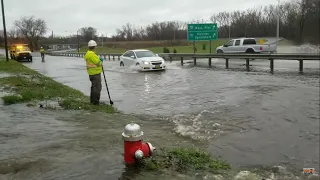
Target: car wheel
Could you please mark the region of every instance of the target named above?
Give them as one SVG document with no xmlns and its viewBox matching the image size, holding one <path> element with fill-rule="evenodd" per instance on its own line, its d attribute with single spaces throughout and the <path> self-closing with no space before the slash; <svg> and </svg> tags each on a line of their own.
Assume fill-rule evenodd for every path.
<svg viewBox="0 0 320 180">
<path fill-rule="evenodd" d="M 254 53 L 254 50 L 252 49 L 248 49 L 247 48 L 246 53 Z"/>
<path fill-rule="evenodd" d="M 217 52 L 218 54 L 222 54 L 223 52 L 223 51 L 219 49 Z"/>
<path fill-rule="evenodd" d="M 121 60 L 120 65 L 120 66 L 124 66 L 124 64 Z"/>
</svg>

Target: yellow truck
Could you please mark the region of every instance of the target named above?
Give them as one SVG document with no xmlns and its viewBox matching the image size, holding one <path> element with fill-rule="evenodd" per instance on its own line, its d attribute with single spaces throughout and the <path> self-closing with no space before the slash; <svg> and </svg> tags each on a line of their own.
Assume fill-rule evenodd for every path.
<svg viewBox="0 0 320 180">
<path fill-rule="evenodd" d="M 17 61 L 28 60 L 26 61 L 32 62 L 32 54 L 30 49 L 29 48 L 28 44 L 14 44 L 10 46 L 10 58 Z"/>
</svg>

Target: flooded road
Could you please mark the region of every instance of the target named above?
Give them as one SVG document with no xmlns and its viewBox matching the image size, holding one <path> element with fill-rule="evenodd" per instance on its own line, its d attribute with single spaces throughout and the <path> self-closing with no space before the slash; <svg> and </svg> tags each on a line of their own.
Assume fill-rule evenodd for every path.
<svg viewBox="0 0 320 180">
<path fill-rule="evenodd" d="M 123 169 L 122 160 L 122 146 L 121 133 L 125 124 L 133 120 L 141 124 L 148 140 L 157 146 L 171 146 L 177 143 L 183 145 L 195 145 L 207 149 L 212 153 L 225 159 L 235 167 L 248 166 L 272 166 L 278 164 L 283 165 L 299 173 L 305 167 L 319 168 L 319 62 L 309 61 L 304 62 L 304 75 L 298 74 L 298 62 L 275 61 L 275 73 L 270 75 L 268 61 L 256 60 L 251 62 L 251 71 L 246 73 L 243 60 L 233 60 L 229 62 L 230 70 L 224 70 L 224 60 L 212 60 L 213 68 L 207 68 L 207 60 L 200 60 L 197 67 L 187 64 L 181 67 L 177 61 L 167 65 L 168 69 L 164 72 L 149 72 L 143 73 L 120 67 L 118 61 L 103 62 L 112 99 L 118 109 L 128 114 L 133 113 L 137 116 L 123 116 L 103 115 L 96 113 L 89 115 L 72 112 L 64 112 L 58 116 L 42 110 L 38 112 L 29 112 L 29 116 L 24 117 L 29 111 L 18 104 L 14 111 L 7 107 L 0 106 L 6 112 L 11 112 L 8 116 L 1 114 L 1 119 L 8 119 L 0 122 L 1 138 L 0 159 L 7 163 L 7 156 L 31 158 L 38 166 L 32 166 L 45 173 L 40 177 L 51 179 L 106 179 L 120 177 Z M 88 96 L 90 92 L 90 84 L 83 59 L 79 58 L 46 56 L 46 61 L 42 63 L 39 57 L 35 57 L 33 63 L 24 63 L 29 67 L 60 82 L 80 90 Z M 104 101 L 109 102 L 104 84 L 101 97 Z M 44 118 L 38 119 L 31 118 L 33 113 L 43 113 Z M 17 173 L 14 177 L 27 175 Z M 28 174 L 28 176 L 37 179 L 35 175 Z M 35 170 L 28 173 L 39 172 Z M 146 179 L 150 178 L 149 174 Z"/>
</svg>

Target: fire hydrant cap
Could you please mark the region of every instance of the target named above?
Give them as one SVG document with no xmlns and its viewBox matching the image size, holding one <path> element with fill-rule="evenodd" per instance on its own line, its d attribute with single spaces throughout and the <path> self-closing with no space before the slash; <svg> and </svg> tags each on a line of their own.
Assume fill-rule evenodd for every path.
<svg viewBox="0 0 320 180">
<path fill-rule="evenodd" d="M 124 131 L 122 134 L 124 140 L 129 141 L 133 141 L 142 140 L 143 132 L 143 130 L 142 132 L 139 125 L 134 123 L 130 123 L 125 126 Z"/>
<path fill-rule="evenodd" d="M 139 150 L 138 149 L 135 153 L 135 158 L 140 159 L 142 159 L 144 155 L 143 151 Z"/>
</svg>

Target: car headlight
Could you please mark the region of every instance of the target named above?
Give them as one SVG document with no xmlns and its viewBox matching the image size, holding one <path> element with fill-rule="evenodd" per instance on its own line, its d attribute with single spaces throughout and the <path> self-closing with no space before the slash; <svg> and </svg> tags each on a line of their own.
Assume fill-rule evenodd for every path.
<svg viewBox="0 0 320 180">
<path fill-rule="evenodd" d="M 143 61 L 143 63 L 147 65 L 151 63 L 149 62 Z"/>
<path fill-rule="evenodd" d="M 164 62 L 166 61 L 162 60 L 162 64 L 166 63 Z"/>
</svg>

